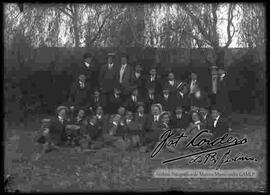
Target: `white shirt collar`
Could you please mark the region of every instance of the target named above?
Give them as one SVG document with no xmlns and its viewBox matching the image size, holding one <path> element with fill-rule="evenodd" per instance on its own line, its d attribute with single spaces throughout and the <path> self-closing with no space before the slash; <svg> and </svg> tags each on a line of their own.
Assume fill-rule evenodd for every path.
<svg viewBox="0 0 270 195">
<path fill-rule="evenodd" d="M 84 62 L 85 65 L 88 69 L 90 66 L 90 64 L 86 62 Z"/>
<path fill-rule="evenodd" d="M 114 120 L 113 123 L 115 126 L 119 126 L 118 125 Z"/>
<path fill-rule="evenodd" d="M 174 85 L 174 80 L 169 80 L 169 84 L 172 85 Z"/>
<path fill-rule="evenodd" d="M 90 125 L 95 126 L 92 122 L 89 122 Z"/>
<path fill-rule="evenodd" d="M 181 92 L 178 93 L 183 97 L 184 94 Z"/>
<path fill-rule="evenodd" d="M 193 124 L 200 124 L 202 122 L 199 121 L 197 121 Z"/>
</svg>

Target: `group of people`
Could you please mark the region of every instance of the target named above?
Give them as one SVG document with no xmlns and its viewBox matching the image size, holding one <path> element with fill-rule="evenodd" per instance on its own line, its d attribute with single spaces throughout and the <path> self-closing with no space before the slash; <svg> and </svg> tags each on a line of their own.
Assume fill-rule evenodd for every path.
<svg viewBox="0 0 270 195">
<path fill-rule="evenodd" d="M 52 148 L 57 148 L 63 144 L 75 146 L 79 146 L 84 149 L 96 149 L 108 144 L 120 147 L 139 148 L 143 147 L 146 152 L 153 149 L 163 131 L 166 129 L 183 130 L 189 133 L 195 132 L 204 129 L 209 129 L 212 133 L 214 138 L 222 135 L 226 132 L 231 129 L 229 121 L 229 100 L 226 91 L 226 80 L 227 76 L 224 68 L 212 67 L 211 72 L 210 91 L 206 91 L 200 84 L 197 72 L 191 71 L 189 80 L 176 80 L 173 72 L 169 72 L 167 78 L 161 78 L 157 73 L 157 66 L 152 66 L 147 74 L 143 74 L 143 68 L 139 63 L 134 67 L 130 66 L 128 62 L 128 57 L 125 53 L 120 56 L 120 66 L 115 63 L 115 53 L 109 53 L 107 57 L 107 63 L 102 66 L 98 75 L 93 64 L 93 59 L 92 55 L 88 53 L 84 55 L 84 62 L 78 69 L 74 83 L 71 88 L 69 97 L 67 103 L 57 108 L 55 119 L 44 119 L 42 122 L 42 134 L 37 141 L 42 145 L 43 153 Z"/>
</svg>

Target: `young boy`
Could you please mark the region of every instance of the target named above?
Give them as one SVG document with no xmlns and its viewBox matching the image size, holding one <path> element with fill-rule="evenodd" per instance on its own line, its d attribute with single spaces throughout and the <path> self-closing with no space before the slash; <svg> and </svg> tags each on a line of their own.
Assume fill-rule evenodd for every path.
<svg viewBox="0 0 270 195">
<path fill-rule="evenodd" d="M 59 106 L 56 110 L 56 117 L 51 120 L 49 125 L 43 126 L 42 133 L 41 137 L 36 141 L 41 145 L 40 151 L 41 150 L 36 157 L 36 161 L 37 160 L 44 154 L 49 151 L 53 149 L 57 149 L 63 144 L 65 136 L 65 129 L 67 124 L 66 115 L 68 108 L 64 106 Z"/>
</svg>

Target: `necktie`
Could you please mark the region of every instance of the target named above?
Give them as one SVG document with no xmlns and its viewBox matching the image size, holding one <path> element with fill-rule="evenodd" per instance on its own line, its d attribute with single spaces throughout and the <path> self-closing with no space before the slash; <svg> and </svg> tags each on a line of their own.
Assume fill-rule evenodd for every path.
<svg viewBox="0 0 270 195">
<path fill-rule="evenodd" d="M 122 66 L 120 72 L 120 83 L 122 83 L 123 75 L 125 67 L 126 66 Z"/>
<path fill-rule="evenodd" d="M 143 117 L 144 116 L 140 113 L 139 112 L 139 117 Z"/>
<path fill-rule="evenodd" d="M 154 122 L 157 122 L 158 120 L 157 116 L 154 117 Z"/>
<path fill-rule="evenodd" d="M 98 98 L 96 96 L 95 100 L 96 104 L 98 102 Z"/>
<path fill-rule="evenodd" d="M 181 117 L 181 115 L 177 115 L 177 119 L 180 119 Z"/>
<path fill-rule="evenodd" d="M 213 77 L 212 80 L 212 90 L 215 95 L 217 92 L 217 77 Z"/>
</svg>

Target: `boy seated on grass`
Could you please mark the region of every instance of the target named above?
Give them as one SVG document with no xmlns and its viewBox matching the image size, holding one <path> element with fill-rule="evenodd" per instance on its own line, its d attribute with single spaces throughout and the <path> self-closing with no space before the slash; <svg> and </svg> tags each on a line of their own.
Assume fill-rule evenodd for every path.
<svg viewBox="0 0 270 195">
<path fill-rule="evenodd" d="M 98 124 L 97 118 L 94 114 L 93 116 L 91 116 L 89 120 L 86 128 L 84 132 L 83 133 L 82 140 L 81 138 L 80 143 L 81 149 L 86 151 L 89 149 L 94 149 L 101 148 L 103 145 L 103 129 Z"/>
<path fill-rule="evenodd" d="M 39 152 L 36 157 L 35 160 L 37 160 L 44 154 L 54 149 L 59 149 L 59 146 L 63 145 L 65 137 L 65 130 L 67 123 L 67 115 L 68 108 L 64 106 L 59 106 L 56 110 L 56 117 L 54 117 L 49 123 L 49 120 L 45 120 L 42 122 L 47 122 L 47 124 L 41 128 L 41 134 L 37 141 L 40 147 L 39 148 Z"/>
<path fill-rule="evenodd" d="M 84 132 L 86 131 L 87 124 L 86 115 L 85 117 L 85 112 L 83 109 L 79 109 L 77 113 L 77 116 L 71 121 L 69 123 L 66 127 L 66 133 L 65 131 L 66 136 L 67 144 L 73 146 L 79 146 L 79 140 L 80 140 L 83 133 Z"/>
<path fill-rule="evenodd" d="M 104 143 L 105 145 L 114 146 L 117 148 L 125 150 L 128 146 L 127 140 L 125 138 L 125 133 L 123 127 L 120 123 L 121 117 L 119 114 L 116 114 L 111 116 L 111 119 L 104 128 Z"/>
</svg>

